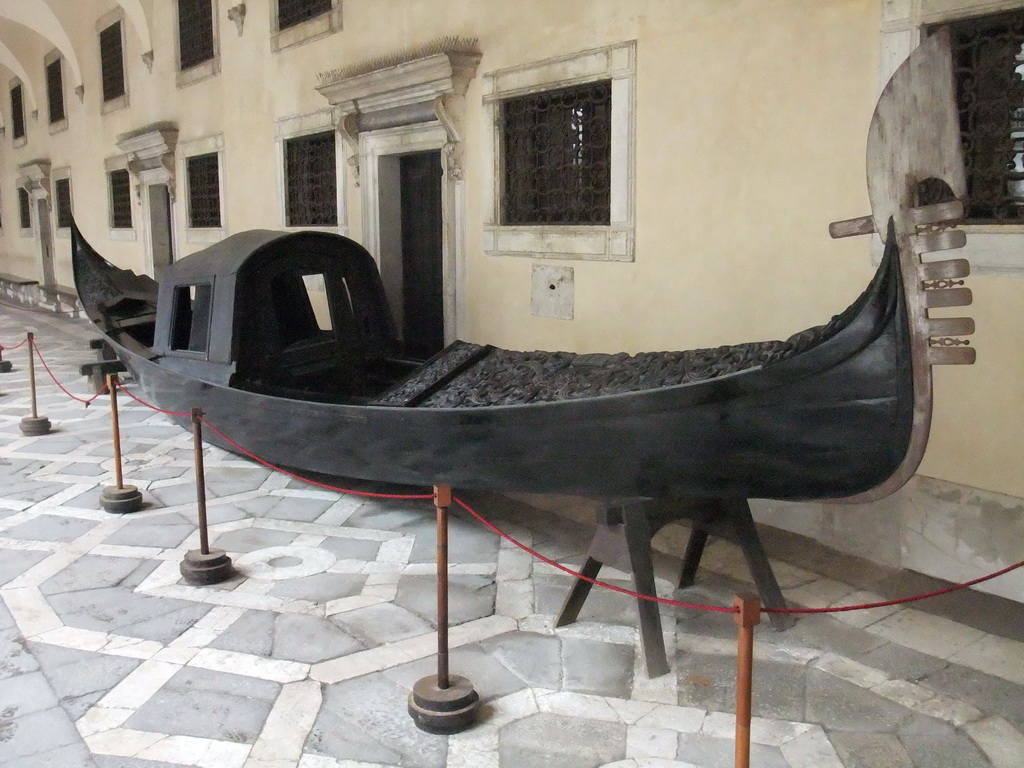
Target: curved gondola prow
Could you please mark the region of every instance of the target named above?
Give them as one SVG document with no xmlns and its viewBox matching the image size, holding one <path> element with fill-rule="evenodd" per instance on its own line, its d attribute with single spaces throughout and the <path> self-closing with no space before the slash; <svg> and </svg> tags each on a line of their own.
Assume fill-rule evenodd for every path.
<svg viewBox="0 0 1024 768">
<path fill-rule="evenodd" d="M 843 502 L 870 502 L 890 495 L 909 481 L 921 463 L 928 440 L 932 408 L 932 364 L 973 364 L 976 352 L 961 337 L 975 332 L 972 318 L 929 318 L 929 308 L 965 306 L 972 302 L 971 290 L 961 286 L 971 267 L 966 259 L 922 261 L 922 254 L 961 248 L 966 244 L 966 235 L 954 227 L 963 216 L 967 190 L 949 29 L 943 29 L 927 38 L 896 71 L 880 96 L 870 125 L 867 149 L 867 181 L 873 221 L 861 231 L 887 232 L 891 220 L 899 252 L 910 338 L 914 396 L 912 434 L 904 460 L 890 478 L 872 490 L 839 500 Z M 957 200 L 946 203 L 919 206 L 918 191 L 922 183 L 932 180 L 943 181 Z"/>
</svg>

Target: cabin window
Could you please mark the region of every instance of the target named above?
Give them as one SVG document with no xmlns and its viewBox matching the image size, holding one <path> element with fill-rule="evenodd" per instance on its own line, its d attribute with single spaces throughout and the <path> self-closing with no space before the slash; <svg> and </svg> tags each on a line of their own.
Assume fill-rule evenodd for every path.
<svg viewBox="0 0 1024 768">
<path fill-rule="evenodd" d="M 129 229 L 133 228 L 132 211 L 132 205 L 129 172 L 125 169 L 112 170 L 108 175 L 110 199 L 110 225 L 112 229 Z"/>
<path fill-rule="evenodd" d="M 123 55 L 122 25 L 120 20 L 100 30 L 99 37 L 102 92 L 104 103 L 112 102 L 126 96 L 126 88 Z"/>
<path fill-rule="evenodd" d="M 502 224 L 608 224 L 610 215 L 611 119 L 611 80 L 602 81 L 508 99 L 501 102 L 501 137 L 503 153 L 502 202 Z"/>
<path fill-rule="evenodd" d="M 71 188 L 70 178 L 60 178 L 55 180 L 54 188 L 55 194 L 57 226 L 59 229 L 70 228 L 72 224 L 72 211 Z"/>
<path fill-rule="evenodd" d="M 24 105 L 22 83 L 18 82 L 10 88 L 10 94 L 13 138 L 15 142 L 25 139 L 26 135 Z"/>
<path fill-rule="evenodd" d="M 325 278 L 322 273 L 306 274 L 295 272 L 284 272 L 271 280 L 271 292 L 275 315 L 282 346 L 286 347 L 299 342 L 329 335 L 334 328 L 325 290 Z"/>
<path fill-rule="evenodd" d="M 958 103 L 968 182 L 966 221 L 981 224 L 1024 224 L 1024 9 L 950 22 Z M 939 198 L 925 190 L 922 203 L 939 202 Z"/>
<path fill-rule="evenodd" d="M 174 290 L 174 305 L 171 329 L 170 349 L 178 351 L 205 353 L 208 349 L 212 311 L 213 283 L 197 283 L 188 285 L 177 286 Z"/>
<path fill-rule="evenodd" d="M 48 103 L 49 123 L 52 125 L 60 123 L 66 119 L 63 82 L 62 65 L 59 55 L 45 66 Z"/>
<path fill-rule="evenodd" d="M 31 230 L 31 216 L 30 197 L 27 191 L 23 188 L 19 188 L 18 191 L 19 206 L 20 226 L 22 230 Z"/>
<path fill-rule="evenodd" d="M 284 154 L 286 185 L 286 225 L 290 227 L 336 227 L 338 223 L 336 148 L 336 133 L 332 130 L 291 138 L 284 141 Z"/>
<path fill-rule="evenodd" d="M 188 157 L 186 162 L 188 193 L 189 227 L 194 228 L 219 228 L 221 224 L 219 163 L 219 153 L 212 153 Z"/>
</svg>

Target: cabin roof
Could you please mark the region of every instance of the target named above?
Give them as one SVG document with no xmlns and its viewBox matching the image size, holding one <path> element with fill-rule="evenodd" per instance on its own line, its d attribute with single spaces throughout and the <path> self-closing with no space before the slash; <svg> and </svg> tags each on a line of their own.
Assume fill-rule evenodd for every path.
<svg viewBox="0 0 1024 768">
<path fill-rule="evenodd" d="M 189 284 L 201 279 L 225 275 L 234 275 L 251 256 L 264 246 L 279 239 L 299 234 L 268 230 L 250 230 L 232 235 L 200 251 L 173 263 L 166 270 L 161 279 L 161 284 L 165 283 L 178 285 Z"/>
</svg>

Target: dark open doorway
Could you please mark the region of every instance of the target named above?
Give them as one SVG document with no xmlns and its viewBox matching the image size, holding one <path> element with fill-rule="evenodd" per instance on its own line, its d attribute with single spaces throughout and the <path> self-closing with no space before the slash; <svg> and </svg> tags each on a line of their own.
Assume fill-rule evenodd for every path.
<svg viewBox="0 0 1024 768">
<path fill-rule="evenodd" d="M 441 158 L 439 150 L 399 156 L 402 275 L 402 316 L 400 325 L 407 355 L 427 358 L 444 348 L 444 314 L 442 244 Z"/>
</svg>

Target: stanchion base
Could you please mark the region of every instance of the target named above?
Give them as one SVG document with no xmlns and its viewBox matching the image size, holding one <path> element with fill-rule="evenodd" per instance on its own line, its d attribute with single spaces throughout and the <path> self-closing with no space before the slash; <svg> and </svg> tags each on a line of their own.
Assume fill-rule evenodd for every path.
<svg viewBox="0 0 1024 768">
<path fill-rule="evenodd" d="M 99 497 L 99 503 L 104 510 L 109 513 L 128 513 L 135 512 L 141 509 L 143 505 L 143 495 L 135 486 L 125 485 L 120 488 L 113 486 L 105 487 Z"/>
<path fill-rule="evenodd" d="M 48 434 L 51 429 L 51 422 L 46 416 L 26 416 L 21 419 L 20 424 L 20 429 L 25 436 L 38 436 Z"/>
<path fill-rule="evenodd" d="M 219 583 L 227 580 L 235 573 L 231 559 L 223 550 L 211 549 L 208 554 L 204 554 L 199 550 L 188 551 L 180 565 L 180 572 L 186 581 L 194 585 L 205 585 Z"/>
<path fill-rule="evenodd" d="M 479 696 L 468 679 L 455 675 L 449 675 L 449 688 L 439 688 L 436 674 L 416 681 L 408 700 L 408 711 L 417 727 L 426 732 L 439 735 L 446 735 L 460 732 L 468 728 L 473 724 L 479 704 Z"/>
<path fill-rule="evenodd" d="M 0 373 L 6 373 L 12 371 L 13 366 L 11 361 L 0 361 Z"/>
</svg>

